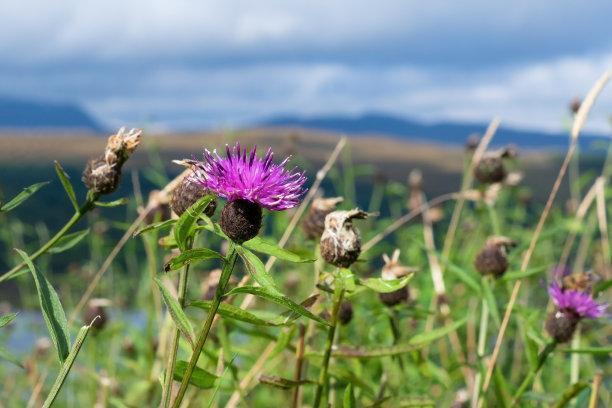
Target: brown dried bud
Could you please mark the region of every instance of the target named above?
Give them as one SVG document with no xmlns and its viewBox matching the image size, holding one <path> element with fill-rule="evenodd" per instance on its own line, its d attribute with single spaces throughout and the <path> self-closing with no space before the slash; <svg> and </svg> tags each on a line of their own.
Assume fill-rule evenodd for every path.
<svg viewBox="0 0 612 408">
<path fill-rule="evenodd" d="M 339 307 L 338 314 L 338 318 L 341 324 L 344 325 L 348 324 L 352 319 L 353 317 L 353 308 L 351 302 L 347 301 L 343 301 L 340 305 Z"/>
<path fill-rule="evenodd" d="M 313 201 L 308 213 L 304 218 L 301 225 L 305 235 L 309 239 L 314 240 L 318 240 L 320 239 L 325 227 L 325 217 L 330 213 L 336 209 L 337 204 L 343 201 L 343 197 L 336 197 L 332 198 L 315 198 Z"/>
<path fill-rule="evenodd" d="M 576 313 L 571 310 L 558 310 L 549 314 L 545 324 L 545 327 L 550 336 L 559 343 L 563 343 L 568 341 L 572 338 L 580 318 Z"/>
<path fill-rule="evenodd" d="M 473 152 L 477 148 L 479 144 L 481 139 L 479 134 L 475 133 L 471 134 L 470 134 L 466 141 L 465 145 L 465 149 L 469 152 Z"/>
<path fill-rule="evenodd" d="M 224 233 L 234 242 L 240 244 L 253 238 L 257 235 L 262 225 L 262 210 L 260 206 L 247 200 L 240 199 L 226 203 L 221 213 L 220 226 Z"/>
<path fill-rule="evenodd" d="M 84 313 L 83 317 L 83 321 L 85 325 L 91 325 L 92 329 L 100 330 L 104 328 L 108 321 L 108 317 L 106 312 L 106 308 L 111 305 L 109 299 L 102 299 L 96 298 L 90 300 Z"/>
<path fill-rule="evenodd" d="M 507 270 L 508 266 L 507 254 L 510 248 L 516 245 L 515 241 L 505 237 L 497 236 L 493 236 L 488 239 L 483 247 L 476 257 L 474 264 L 477 270 L 483 275 L 492 275 L 497 278 L 501 277 Z"/>
<path fill-rule="evenodd" d="M 484 156 L 477 164 L 474 170 L 474 177 L 480 182 L 486 184 L 502 182 L 506 176 L 506 170 L 502 158 L 498 156 Z"/>
<path fill-rule="evenodd" d="M 175 213 L 179 216 L 183 214 L 183 213 L 201 198 L 210 193 L 207 189 L 201 187 L 191 181 L 186 177 L 179 183 L 173 191 L 170 202 L 170 206 Z M 209 217 L 215 214 L 216 206 L 216 200 L 212 200 L 203 213 Z"/>
<path fill-rule="evenodd" d="M 347 268 L 357 260 L 361 252 L 361 243 L 359 231 L 353 226 L 352 219 L 364 219 L 369 215 L 365 212 L 358 209 L 354 209 L 349 211 L 335 211 L 327 215 L 325 219 L 325 229 L 322 235 L 320 243 L 321 254 L 326 261 L 331 264 L 340 267 Z"/>
<path fill-rule="evenodd" d="M 126 134 L 125 128 L 121 128 L 117 133 L 109 137 L 103 156 L 89 161 L 83 173 L 82 179 L 86 186 L 97 195 L 109 194 L 117 189 L 121 173 L 121 169 L 123 165 L 140 143 L 142 131 L 137 129 L 132 129 Z"/>
<path fill-rule="evenodd" d="M 110 165 L 105 161 L 103 157 L 98 157 L 100 158 L 89 160 L 83 173 L 82 180 L 88 189 L 99 195 L 109 194 L 115 191 L 118 186 L 121 174 L 121 167 Z"/>
<path fill-rule="evenodd" d="M 574 114 L 577 114 L 581 106 L 582 102 L 580 98 L 578 97 L 574 97 L 570 103 L 569 106 L 570 112 Z"/>
</svg>

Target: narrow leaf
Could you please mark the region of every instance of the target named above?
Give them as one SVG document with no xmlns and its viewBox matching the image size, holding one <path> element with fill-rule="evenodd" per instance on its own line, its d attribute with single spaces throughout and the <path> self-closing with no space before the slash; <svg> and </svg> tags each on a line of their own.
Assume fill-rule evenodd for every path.
<svg viewBox="0 0 612 408">
<path fill-rule="evenodd" d="M 448 261 L 447 266 L 448 270 L 453 273 L 466 285 L 472 289 L 475 292 L 480 295 L 482 291 L 481 286 L 476 279 L 475 279 L 467 272 L 461 268 L 449 262 Z"/>
<path fill-rule="evenodd" d="M 78 244 L 83 238 L 85 238 L 90 231 L 90 229 L 83 230 L 67 234 L 58 240 L 56 244 L 47 251 L 49 253 L 55 254 L 63 252 L 68 250 L 72 248 Z"/>
<path fill-rule="evenodd" d="M 41 182 L 29 186 L 8 202 L 4 204 L 0 207 L 0 212 L 7 212 L 17 207 L 31 196 L 41 188 L 50 183 L 48 182 Z"/>
<path fill-rule="evenodd" d="M 210 389 L 215 387 L 216 381 L 218 377 L 211 373 L 201 368 L 196 366 L 193 371 L 192 375 L 189 381 L 189 383 L 199 388 L 204 389 Z M 174 380 L 178 381 L 182 381 L 183 378 L 188 365 L 187 361 L 177 361 L 176 364 L 173 375 Z"/>
<path fill-rule="evenodd" d="M 242 244 L 251 250 L 273 256 L 281 260 L 297 263 L 312 262 L 315 260 L 313 259 L 307 259 L 280 247 L 276 244 L 268 241 L 258 236 Z"/>
<path fill-rule="evenodd" d="M 33 276 L 37 290 L 42 313 L 53 343 L 57 351 L 60 362 L 65 361 L 70 352 L 70 340 L 68 326 L 66 316 L 58 296 L 55 290 L 42 273 L 35 268 L 27 254 L 23 251 L 16 249 L 16 250 L 29 268 Z"/>
<path fill-rule="evenodd" d="M 277 376 L 260 375 L 259 379 L 259 383 L 273 386 L 282 389 L 290 389 L 295 387 L 299 385 L 312 385 L 316 383 L 309 380 L 302 380 L 298 381 L 285 378 Z"/>
<path fill-rule="evenodd" d="M 174 322 L 177 327 L 186 338 L 193 348 L 195 335 L 191 323 L 185 314 L 177 299 L 173 297 L 160 279 L 154 278 L 155 281 L 159 288 L 162 295 L 163 299 Z"/>
<path fill-rule="evenodd" d="M 287 324 L 286 319 L 284 318 L 267 319 L 254 314 L 229 303 L 222 303 L 219 307 L 217 314 L 221 315 L 222 317 L 244 322 L 260 326 L 281 326 Z M 210 301 L 205 301 L 197 300 L 191 302 L 189 305 L 205 310 L 210 310 L 212 302 Z"/>
<path fill-rule="evenodd" d="M 88 334 L 92 324 L 89 325 L 81 327 L 77 336 L 74 344 L 61 368 L 48 396 L 43 405 L 43 408 L 46 408 L 51 406 L 59 393 L 64 382 L 67 377 L 78 354 Z"/>
<path fill-rule="evenodd" d="M 73 206 L 75 210 L 78 210 L 79 208 L 75 193 L 72 185 L 67 174 L 59 162 L 55 160 L 55 171 L 67 194 L 69 199 Z"/>
<path fill-rule="evenodd" d="M 568 353 L 588 354 L 597 355 L 612 355 L 612 347 L 608 347 L 588 347 L 572 349 L 561 349 L 560 351 Z"/>
<path fill-rule="evenodd" d="M 115 207 L 124 205 L 128 203 L 129 202 L 128 198 L 123 198 L 108 202 L 95 201 L 95 205 L 99 207 Z"/>
<path fill-rule="evenodd" d="M 386 280 L 379 278 L 367 278 L 369 279 L 358 281 L 361 285 L 365 286 L 378 293 L 388 293 L 396 291 L 405 287 L 412 278 L 414 274 L 412 273 L 400 279 Z"/>
<path fill-rule="evenodd" d="M 179 218 L 174 229 L 174 236 L 178 246 L 181 251 L 185 251 L 187 248 L 187 244 L 188 238 L 192 236 L 196 222 L 202 213 L 213 200 L 215 196 L 208 194 L 200 199 L 184 212 Z"/>
<path fill-rule="evenodd" d="M 262 287 L 248 286 L 243 286 L 241 287 L 237 287 L 228 292 L 226 296 L 229 296 L 237 294 L 250 294 L 263 299 L 267 300 L 285 307 L 294 312 L 302 316 L 306 317 L 324 325 L 330 326 L 330 323 L 318 316 L 314 314 L 304 307 L 294 302 L 290 299 L 281 294 L 281 295 L 269 292 L 268 290 Z"/>
<path fill-rule="evenodd" d="M 156 223 L 150 224 L 146 226 L 141 228 L 135 232 L 134 231 L 133 237 L 137 236 L 143 233 L 148 232 L 155 231 L 167 228 L 171 226 L 176 223 L 176 219 L 168 219 L 170 220 L 163 221 Z"/>
<path fill-rule="evenodd" d="M 344 394 L 343 403 L 343 408 L 356 408 L 356 403 L 354 393 L 353 384 L 349 383 L 345 390 Z"/>
<path fill-rule="evenodd" d="M 236 248 L 240 256 L 243 260 L 247 269 L 253 278 L 258 284 L 277 296 L 282 296 L 282 293 L 278 289 L 270 273 L 266 269 L 261 260 L 253 253 L 243 247 L 237 246 Z"/>
<path fill-rule="evenodd" d="M 0 328 L 10 323 L 16 318 L 17 314 L 18 313 L 11 313 L 0 317 Z"/>
<path fill-rule="evenodd" d="M 193 249 L 185 251 L 176 257 L 171 259 L 165 266 L 164 268 L 166 272 L 173 270 L 179 269 L 186 265 L 201 261 L 212 259 L 223 259 L 223 256 L 219 253 L 215 251 L 205 248 L 201 248 L 197 249 Z"/>
<path fill-rule="evenodd" d="M 430 343 L 433 341 L 443 337 L 452 332 L 457 330 L 460 327 L 464 325 L 467 320 L 467 317 L 448 325 L 440 328 L 431 330 L 427 332 L 421 333 L 414 336 L 409 340 L 409 344 L 417 345 L 422 346 Z"/>
<path fill-rule="evenodd" d="M 14 356 L 7 350 L 0 346 L 0 359 L 5 360 L 21 368 L 25 368 L 24 367 L 22 363 L 18 358 Z"/>
</svg>

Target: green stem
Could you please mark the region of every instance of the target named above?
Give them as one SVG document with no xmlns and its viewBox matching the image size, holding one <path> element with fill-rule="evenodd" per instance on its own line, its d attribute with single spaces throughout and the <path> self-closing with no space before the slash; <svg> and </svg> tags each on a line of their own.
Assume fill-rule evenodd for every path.
<svg viewBox="0 0 612 408">
<path fill-rule="evenodd" d="M 313 408 L 319 408 L 323 394 L 328 395 L 328 385 L 329 387 L 328 373 L 329 363 L 338 320 L 338 313 L 344 294 L 344 289 L 337 279 L 336 282 L 333 300 L 333 304 L 331 320 L 331 326 L 328 330 L 328 333 L 325 350 L 323 358 L 323 362 L 315 394 L 315 398 Z"/>
<path fill-rule="evenodd" d="M 177 408 L 179 407 L 183 399 L 193 372 L 206 341 L 215 316 L 225 293 L 225 289 L 236 263 L 237 255 L 235 244 L 231 243 L 219 282 L 205 323 L 198 335 L 191 358 L 185 372 L 178 392 L 172 407 Z"/>
<path fill-rule="evenodd" d="M 49 241 L 37 250 L 36 252 L 29 256 L 31 261 L 35 260 L 40 256 L 44 254 L 58 242 L 87 212 L 95 207 L 94 203 L 98 197 L 90 192 L 89 191 L 86 201 L 75 213 L 72 217 Z M 22 269 L 26 266 L 25 262 L 22 262 L 9 271 L 0 276 L 0 283 L 12 278 Z"/>
<path fill-rule="evenodd" d="M 178 328 L 176 328 L 170 346 L 170 352 L 164 378 L 164 385 L 162 399 L 162 407 L 170 407 L 173 381 L 173 375 L 175 367 L 180 337 L 180 332 Z M 185 297 L 188 279 L 189 267 L 188 263 L 180 272 L 178 290 L 178 302 L 183 309 L 185 305 Z M 192 248 L 189 244 L 187 249 Z"/>
<path fill-rule="evenodd" d="M 500 221 L 496 211 L 493 204 L 486 204 L 487 210 L 490 218 L 492 230 L 493 230 L 493 234 L 498 236 L 501 235 L 501 230 Z"/>
<path fill-rule="evenodd" d="M 531 370 L 528 375 L 518 389 L 513 397 L 512 406 L 517 406 L 520 399 L 527 389 L 531 384 L 537 374 L 540 370 L 550 354 L 553 352 L 557 345 L 556 341 L 551 341 L 553 342 L 548 343 L 538 357 L 538 361 L 536 365 Z"/>
<path fill-rule="evenodd" d="M 479 328 L 479 333 L 477 345 L 477 354 L 480 366 L 478 372 L 475 377 L 474 386 L 474 391 L 472 397 L 472 406 L 476 406 L 481 391 L 482 373 L 484 367 L 482 362 L 485 352 L 487 334 L 488 330 L 489 312 L 488 303 L 484 297 L 482 301 L 481 314 Z"/>
</svg>

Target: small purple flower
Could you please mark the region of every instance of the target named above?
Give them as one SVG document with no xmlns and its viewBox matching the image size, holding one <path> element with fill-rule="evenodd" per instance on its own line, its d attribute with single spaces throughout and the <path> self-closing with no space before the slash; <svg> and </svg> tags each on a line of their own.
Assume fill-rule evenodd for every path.
<svg viewBox="0 0 612 408">
<path fill-rule="evenodd" d="M 593 319 L 603 316 L 608 304 L 600 304 L 595 301 L 590 294 L 584 292 L 572 290 L 564 290 L 561 286 L 556 283 L 552 283 L 549 288 L 549 294 L 558 309 L 563 311 L 568 310 L 572 311 L 582 318 L 589 318 Z"/>
<path fill-rule="evenodd" d="M 191 180 L 197 184 L 212 191 L 231 202 L 238 200 L 246 200 L 268 209 L 277 211 L 293 208 L 299 204 L 302 196 L 306 190 L 303 186 L 306 180 L 303 172 L 299 172 L 296 168 L 289 171 L 284 168 L 290 158 L 288 157 L 278 164 L 273 163 L 273 153 L 270 147 L 263 158 L 256 156 L 256 146 L 249 153 L 248 149 L 241 149 L 241 144 L 237 143 L 232 149 L 226 144 L 226 157 L 220 157 L 216 150 L 212 152 L 205 150 L 203 161 L 188 161 L 196 168 Z"/>
</svg>

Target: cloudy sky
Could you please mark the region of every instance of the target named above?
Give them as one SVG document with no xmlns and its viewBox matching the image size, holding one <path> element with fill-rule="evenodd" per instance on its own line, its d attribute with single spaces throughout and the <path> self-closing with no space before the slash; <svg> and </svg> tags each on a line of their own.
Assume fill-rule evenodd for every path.
<svg viewBox="0 0 612 408">
<path fill-rule="evenodd" d="M 487 121 L 498 114 L 505 123 L 527 128 L 561 130 L 569 99 L 583 95 L 605 70 L 612 68 L 612 2 L 608 0 L 581 2 L 573 0 L 507 1 L 468 0 L 458 1 L 255 1 L 61 0 L 23 0 L 0 2 L 0 94 L 56 101 L 74 101 L 82 104 L 108 125 L 153 123 L 162 128 L 188 128 L 236 126 L 280 113 L 307 115 L 382 111 L 427 120 Z M 593 113 L 590 130 L 608 131 L 607 119 L 612 110 L 612 90 L 607 90 Z"/>
</svg>

